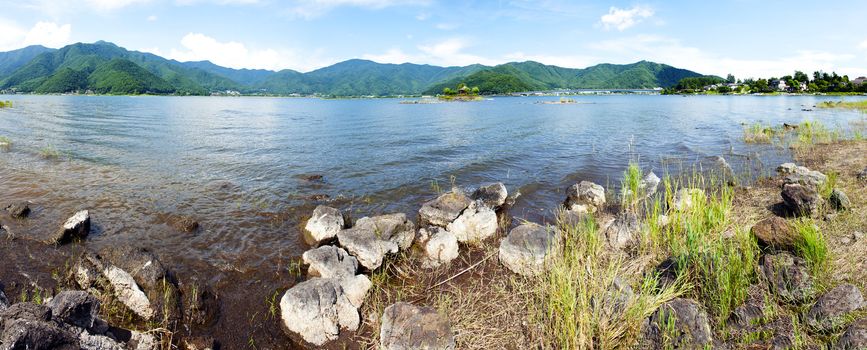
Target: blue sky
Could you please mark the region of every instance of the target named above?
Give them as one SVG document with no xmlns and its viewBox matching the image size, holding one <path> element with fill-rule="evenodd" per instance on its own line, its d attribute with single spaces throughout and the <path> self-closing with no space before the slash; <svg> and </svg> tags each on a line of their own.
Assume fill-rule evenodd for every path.
<svg viewBox="0 0 867 350">
<path fill-rule="evenodd" d="M 129 49 L 151 52 L 179 60 L 207 60 L 233 68 L 291 69 L 308 71 L 351 58 L 363 58 L 390 63 L 408 62 L 441 65 L 493 64 L 528 60 L 568 67 L 581 68 L 599 63 L 629 63 L 644 59 L 717 75 L 732 73 L 739 77 L 779 76 L 797 69 L 835 71 L 852 76 L 867 75 L 867 30 L 861 17 L 867 12 L 867 1 L 859 0 L 827 2 L 792 1 L 552 1 L 321 0 L 0 0 L 0 50 L 5 51 L 36 43 L 55 48 L 74 42 L 110 41 Z"/>
</svg>

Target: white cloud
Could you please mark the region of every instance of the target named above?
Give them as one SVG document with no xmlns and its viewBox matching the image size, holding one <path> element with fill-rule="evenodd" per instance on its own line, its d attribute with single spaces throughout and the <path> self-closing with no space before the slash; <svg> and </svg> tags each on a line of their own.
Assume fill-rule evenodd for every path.
<svg viewBox="0 0 867 350">
<path fill-rule="evenodd" d="M 294 0 L 294 6 L 290 7 L 289 14 L 293 16 L 305 18 L 313 18 L 324 14 L 335 8 L 345 6 L 370 9 L 379 9 L 397 6 L 425 6 L 429 4 L 431 0 Z"/>
<path fill-rule="evenodd" d="M 154 15 L 151 15 L 147 17 L 146 20 L 150 22 L 154 22 L 158 20 L 158 16 Z"/>
<path fill-rule="evenodd" d="M 648 18 L 654 15 L 654 10 L 647 6 L 635 6 L 628 9 L 622 9 L 615 7 L 611 7 L 608 14 L 601 16 L 600 23 L 605 30 L 610 30 L 611 28 L 615 28 L 620 31 L 623 31 L 641 22 L 643 19 Z"/>
<path fill-rule="evenodd" d="M 601 62 L 628 63 L 644 59 L 695 71 L 704 74 L 724 75 L 731 73 L 739 78 L 780 76 L 791 74 L 796 70 L 811 72 L 817 70 L 836 71 L 842 74 L 864 74 L 860 71 L 849 71 L 842 67 L 856 56 L 849 54 L 842 54 L 819 51 L 803 50 L 786 55 L 773 52 L 775 58 L 756 58 L 752 56 L 746 59 L 715 54 L 693 47 L 682 45 L 679 40 L 655 35 L 638 35 L 629 37 L 610 40 L 589 44 L 588 48 L 601 55 Z"/>
<path fill-rule="evenodd" d="M 286 49 L 250 49 L 243 43 L 232 41 L 224 42 L 200 33 L 189 33 L 182 38 L 180 43 L 183 49 L 172 49 L 165 57 L 181 61 L 198 61 L 207 60 L 218 65 L 231 68 L 244 68 L 278 70 L 287 68 L 302 71 L 307 71 L 334 63 L 335 61 L 321 57 L 321 52 L 316 50 L 302 54 Z M 146 50 L 158 55 L 163 55 L 157 47 Z"/>
<path fill-rule="evenodd" d="M 86 0 L 87 4 L 99 11 L 111 11 L 137 4 L 147 3 L 151 0 Z"/>
<path fill-rule="evenodd" d="M 41 45 L 54 48 L 60 47 L 70 43 L 71 29 L 71 25 L 67 24 L 59 25 L 53 22 L 38 22 L 32 27 L 28 29 L 20 26 L 14 22 L 0 19 L 0 30 L 3 34 L 0 38 L 0 50 L 5 51 L 17 49 L 31 45 Z"/>
<path fill-rule="evenodd" d="M 858 47 L 861 49 L 863 49 L 867 50 L 867 39 L 866 39 L 860 43 Z"/>
<path fill-rule="evenodd" d="M 362 58 L 382 63 L 405 63 L 430 64 L 444 66 L 462 66 L 479 63 L 481 64 L 490 65 L 501 63 L 503 60 L 496 60 L 468 53 L 464 51 L 470 46 L 469 41 L 463 38 L 452 38 L 425 45 L 420 45 L 415 48 L 419 51 L 414 54 L 407 53 L 399 48 L 392 48 L 381 54 L 364 54 Z"/>
</svg>

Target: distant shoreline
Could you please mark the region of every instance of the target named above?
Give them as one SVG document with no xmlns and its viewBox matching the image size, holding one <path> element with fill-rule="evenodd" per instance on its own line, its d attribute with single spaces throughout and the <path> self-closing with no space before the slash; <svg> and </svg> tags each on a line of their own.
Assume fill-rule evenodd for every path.
<svg viewBox="0 0 867 350">
<path fill-rule="evenodd" d="M 802 93 L 757 93 L 753 94 L 715 93 L 684 93 L 668 94 L 645 92 L 633 92 L 641 89 L 625 91 L 621 89 L 587 89 L 577 93 L 567 93 L 555 91 L 541 92 L 520 92 L 504 94 L 478 95 L 483 98 L 502 97 L 538 97 L 585 96 L 635 95 L 654 96 L 747 96 L 867 96 L 867 93 L 853 92 Z M 27 93 L 0 93 L 0 96 L 71 96 L 94 97 L 211 97 L 234 98 L 285 98 L 335 100 L 368 99 L 411 99 L 436 98 L 440 96 L 422 95 L 353 96 L 294 95 L 283 95 L 277 94 L 273 95 L 255 94 L 227 95 L 185 95 L 163 94 L 49 94 Z"/>
</svg>

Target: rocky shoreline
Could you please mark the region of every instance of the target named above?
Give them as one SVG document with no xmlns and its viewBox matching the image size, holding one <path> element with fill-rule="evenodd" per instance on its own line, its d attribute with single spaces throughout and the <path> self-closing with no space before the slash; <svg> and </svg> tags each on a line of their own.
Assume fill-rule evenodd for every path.
<svg viewBox="0 0 867 350">
<path fill-rule="evenodd" d="M 574 244 L 588 244 L 576 228 L 588 223 L 600 259 L 630 261 L 637 266 L 633 275 L 623 274 L 606 283 L 604 298 L 591 300 L 591 306 L 620 317 L 643 298 L 639 294 L 684 288 L 683 265 L 702 258 L 675 256 L 648 258 L 644 253 L 647 230 L 681 232 L 682 218 L 704 209 L 715 197 L 713 185 L 676 186 L 648 171 L 615 196 L 599 185 L 583 180 L 567 189 L 556 223 L 511 223 L 508 209 L 516 199 L 502 183 L 486 184 L 466 193 L 457 187 L 422 204 L 414 222 L 404 212 L 352 219 L 337 207 L 317 206 L 302 228 L 310 249 L 301 256 L 307 278 L 279 292 L 279 300 L 272 300 L 270 322 L 285 332 L 285 348 L 475 349 L 483 346 L 467 340 L 467 332 L 523 333 L 504 346 L 498 338 L 487 345 L 507 348 L 547 347 L 551 340 L 539 329 L 544 327 L 529 308 L 520 310 L 535 301 L 531 295 L 518 297 L 516 305 L 502 305 L 505 310 L 517 310 L 517 328 L 470 330 L 464 324 L 466 316 L 485 319 L 498 314 L 496 310 L 466 311 L 459 302 L 471 294 L 466 287 L 484 281 L 492 288 L 487 295 L 495 303 L 506 293 L 537 295 L 521 288 L 542 283 L 560 270 Z M 866 202 L 867 169 L 832 176 L 791 162 L 776 168 L 778 175 L 752 187 L 732 187 L 732 181 L 721 181 L 740 205 L 730 209 L 736 220 L 721 228 L 717 239 L 735 241 L 742 230 L 757 247 L 754 265 L 744 268 L 755 271 L 748 288 L 737 292 L 744 296 L 722 319 L 718 310 L 708 310 L 708 301 L 689 297 L 683 289 L 646 308 L 639 328 L 623 334 L 636 337 L 629 343 L 638 348 L 867 348 L 867 305 L 862 295 L 865 275 L 819 276 L 811 253 L 803 249 L 805 219 L 853 232 L 847 244 L 855 249 L 863 249 L 865 228 L 856 216 Z M 220 349 L 220 334 L 188 335 L 182 330 L 213 325 L 221 317 L 219 292 L 192 276 L 177 276 L 149 250 L 129 246 L 91 250 L 85 248 L 58 267 L 57 280 L 63 281 L 54 295 L 25 298 L 16 303 L 4 293 L 3 276 L 0 276 L 0 349 Z M 75 245 L 86 240 L 93 222 L 87 209 L 76 212 L 45 240 L 46 246 Z M 3 204 L 9 220 L 26 220 L 30 210 L 28 202 Z M 198 225 L 194 219 L 180 218 L 178 228 L 194 232 Z M 818 166 L 834 161 L 833 151 L 818 152 L 832 159 L 803 159 Z M 864 142 L 843 145 L 854 150 L 867 149 Z M 465 288 L 466 297 L 441 288 Z M 428 275 L 434 278 L 407 284 L 401 282 Z M 732 168 L 720 166 L 723 180 Z M 6 226 L 1 226 L 10 240 L 15 236 Z M 856 263 L 863 265 L 865 249 Z"/>
</svg>

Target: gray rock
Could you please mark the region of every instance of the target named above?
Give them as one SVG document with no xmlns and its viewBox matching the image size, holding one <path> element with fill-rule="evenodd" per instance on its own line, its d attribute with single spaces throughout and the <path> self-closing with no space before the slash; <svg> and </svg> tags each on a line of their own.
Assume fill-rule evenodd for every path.
<svg viewBox="0 0 867 350">
<path fill-rule="evenodd" d="M 642 182 L 638 185 L 644 190 L 644 192 L 648 197 L 653 195 L 657 192 L 659 183 L 660 184 L 661 180 L 656 174 L 651 171 L 640 181 Z"/>
<path fill-rule="evenodd" d="M 784 184 L 782 190 L 781 195 L 787 208 L 795 214 L 802 216 L 815 216 L 818 212 L 822 199 L 816 190 L 811 187 L 798 184 Z"/>
<path fill-rule="evenodd" d="M 762 261 L 761 269 L 766 279 L 768 280 L 771 291 L 784 300 L 789 302 L 802 303 L 809 300 L 814 294 L 813 282 L 809 272 L 807 264 L 802 258 L 794 256 L 787 252 L 782 252 L 777 254 L 767 254 L 763 256 Z"/>
<path fill-rule="evenodd" d="M 102 273 L 112 286 L 115 298 L 140 317 L 147 320 L 153 319 L 156 314 L 155 308 L 151 306 L 151 301 L 145 293 L 138 285 L 130 274 L 123 270 L 115 266 L 108 266 Z"/>
<path fill-rule="evenodd" d="M 436 226 L 445 227 L 457 218 L 471 203 L 471 199 L 458 191 L 453 191 L 439 196 L 439 197 L 423 204 L 419 211 L 419 219 L 422 224 L 428 224 Z"/>
<path fill-rule="evenodd" d="M 78 338 L 73 334 L 63 329 L 53 322 L 22 319 L 14 319 L 4 323 L 6 324 L 0 336 L 0 344 L 2 344 L 2 349 L 41 350 L 79 350 L 80 346 Z"/>
<path fill-rule="evenodd" d="M 337 338 L 342 330 L 354 331 L 359 327 L 360 319 L 357 308 L 361 305 L 364 294 L 370 286 L 370 282 L 363 274 L 352 278 L 342 280 L 331 278 L 315 278 L 298 284 L 288 290 L 280 300 L 281 318 L 286 328 L 293 334 L 298 335 L 307 342 L 319 346 Z M 352 293 L 347 295 L 347 289 Z"/>
<path fill-rule="evenodd" d="M 835 350 L 860 350 L 867 349 L 867 316 L 856 321 L 846 329 L 846 330 L 838 339 L 833 348 Z"/>
<path fill-rule="evenodd" d="M 459 242 L 480 242 L 496 234 L 498 227 L 498 223 L 497 216 L 494 210 L 486 206 L 479 201 L 474 201 L 452 222 L 445 227 L 449 232 L 453 233 Z"/>
<path fill-rule="evenodd" d="M 47 305 L 51 309 L 53 317 L 55 320 L 86 329 L 90 328 L 94 325 L 100 305 L 100 303 L 98 299 L 86 292 L 80 291 L 63 291 L 55 296 Z"/>
<path fill-rule="evenodd" d="M 28 202 L 17 202 L 8 205 L 5 209 L 9 214 L 11 216 L 14 218 L 22 219 L 27 217 L 30 213 L 30 208 Z"/>
<path fill-rule="evenodd" d="M 618 214 L 612 223 L 603 229 L 602 233 L 607 247 L 614 250 L 621 250 L 627 247 L 635 241 L 637 235 L 641 229 L 641 224 L 636 214 L 630 211 L 625 211 Z"/>
<path fill-rule="evenodd" d="M 455 340 L 448 319 L 440 315 L 434 309 L 427 307 L 418 307 L 402 301 L 388 306 L 383 312 L 380 334 L 380 348 L 384 350 L 451 350 L 456 348 Z"/>
<path fill-rule="evenodd" d="M 720 172 L 723 177 L 727 180 L 734 180 L 734 170 L 724 157 L 720 156 L 715 156 L 714 161 Z"/>
<path fill-rule="evenodd" d="M 480 201 L 487 207 L 494 209 L 501 207 L 505 203 L 508 196 L 507 190 L 504 184 L 500 182 L 482 185 L 471 195 L 471 199 L 475 201 Z"/>
<path fill-rule="evenodd" d="M 829 201 L 832 207 L 838 211 L 845 211 L 851 209 L 851 203 L 848 197 L 845 193 L 840 190 L 835 188 L 832 191 L 829 198 Z"/>
<path fill-rule="evenodd" d="M 150 301 L 151 308 L 156 311 L 155 316 L 162 318 L 177 319 L 181 317 L 179 306 L 180 297 L 177 287 L 166 268 L 154 254 L 147 250 L 130 246 L 121 246 L 117 247 L 109 247 L 101 250 L 100 255 L 112 265 L 107 267 L 103 272 L 107 277 L 110 271 L 113 276 L 120 277 L 117 281 L 123 281 L 123 272 L 129 274 L 145 294 Z M 134 294 L 134 289 L 128 289 Z M 165 316 L 163 312 L 169 312 Z"/>
<path fill-rule="evenodd" d="M 9 302 L 4 292 L 4 287 L 1 281 L 0 284 L 0 312 L 9 306 Z"/>
<path fill-rule="evenodd" d="M 508 269 L 516 273 L 527 276 L 534 276 L 540 274 L 546 270 L 551 259 L 555 257 L 558 251 L 561 235 L 559 231 L 552 227 L 546 227 L 535 224 L 527 223 L 512 229 L 508 236 L 502 240 L 499 249 L 499 259 Z"/>
<path fill-rule="evenodd" d="M 634 291 L 628 283 L 619 277 L 615 277 L 604 293 L 601 297 L 595 296 L 591 300 L 595 309 L 600 310 L 609 319 L 617 319 L 625 310 L 634 297 Z M 595 307 L 597 302 L 602 303 Z"/>
<path fill-rule="evenodd" d="M 676 211 L 686 211 L 690 210 L 693 206 L 693 201 L 698 200 L 704 198 L 704 191 L 700 189 L 692 188 L 681 188 L 676 192 L 672 202 L 672 209 Z"/>
<path fill-rule="evenodd" d="M 814 188 L 814 189 L 824 184 L 827 180 L 827 176 L 818 171 L 814 171 L 802 166 L 798 166 L 793 163 L 784 163 L 777 168 L 777 172 L 784 177 L 785 183 L 794 184 L 800 184 Z"/>
<path fill-rule="evenodd" d="M 151 333 L 144 333 L 136 331 L 132 331 L 130 340 L 127 343 L 127 348 L 131 350 L 160 350 L 160 345 L 155 335 Z"/>
<path fill-rule="evenodd" d="M 91 334 L 86 331 L 82 331 L 78 336 L 79 342 L 82 350 L 125 350 L 126 348 L 124 345 L 107 336 L 95 334 Z"/>
<path fill-rule="evenodd" d="M 727 323 L 737 329 L 749 329 L 758 323 L 764 318 L 765 314 L 764 310 L 765 306 L 764 291 L 767 289 L 766 286 L 756 284 L 750 286 L 748 290 L 748 296 L 744 303 L 734 309 Z"/>
<path fill-rule="evenodd" d="M 49 239 L 48 243 L 53 244 L 64 244 L 76 240 L 80 240 L 86 238 L 90 231 L 91 219 L 87 210 L 82 210 L 75 213 L 74 215 L 67 219 L 60 229 Z"/>
<path fill-rule="evenodd" d="M 358 262 L 356 258 L 348 254 L 344 249 L 332 246 L 324 246 L 306 251 L 302 256 L 304 263 L 309 265 L 307 274 L 309 278 L 317 277 L 330 278 L 340 278 L 351 277 L 355 275 L 358 267 Z"/>
<path fill-rule="evenodd" d="M 579 183 L 571 186 L 567 191 L 567 198 L 564 204 L 567 209 L 581 213 L 593 213 L 602 208 L 606 201 L 604 187 L 589 181 L 582 181 Z"/>
<path fill-rule="evenodd" d="M 703 307 L 695 301 L 690 299 L 676 298 L 664 304 L 651 315 L 643 330 L 644 341 L 653 344 L 653 348 L 661 348 L 670 346 L 675 349 L 700 349 L 713 344 L 713 339 L 708 316 Z M 663 340 L 666 334 L 672 337 L 667 345 Z M 669 325 L 673 325 L 673 329 L 668 329 Z"/>
<path fill-rule="evenodd" d="M 428 228 L 424 228 L 420 230 L 420 237 L 422 237 L 422 246 L 424 250 L 425 256 L 422 263 L 425 268 L 433 268 L 448 263 L 458 257 L 459 253 L 458 241 L 454 234 L 446 230 L 439 227 L 432 227 Z"/>
<path fill-rule="evenodd" d="M 415 235 L 414 225 L 406 219 L 405 214 L 391 214 L 371 218 L 367 217 L 358 220 L 352 228 L 341 230 L 337 235 L 340 245 L 357 258 L 359 264 L 370 270 L 374 270 L 380 266 L 386 254 L 395 254 L 402 248 L 406 249 L 411 245 Z"/>
<path fill-rule="evenodd" d="M 844 323 L 848 314 L 865 306 L 864 300 L 859 288 L 851 284 L 843 284 L 836 287 L 820 297 L 815 304 L 811 307 L 806 316 L 807 324 L 814 329 L 820 332 L 831 332 L 841 327 Z"/>
<path fill-rule="evenodd" d="M 337 209 L 326 206 L 320 205 L 315 208 L 311 217 L 307 222 L 305 226 L 304 239 L 310 244 L 318 244 L 324 241 L 334 238 L 340 230 L 344 229 L 346 224 L 342 213 Z"/>
</svg>

